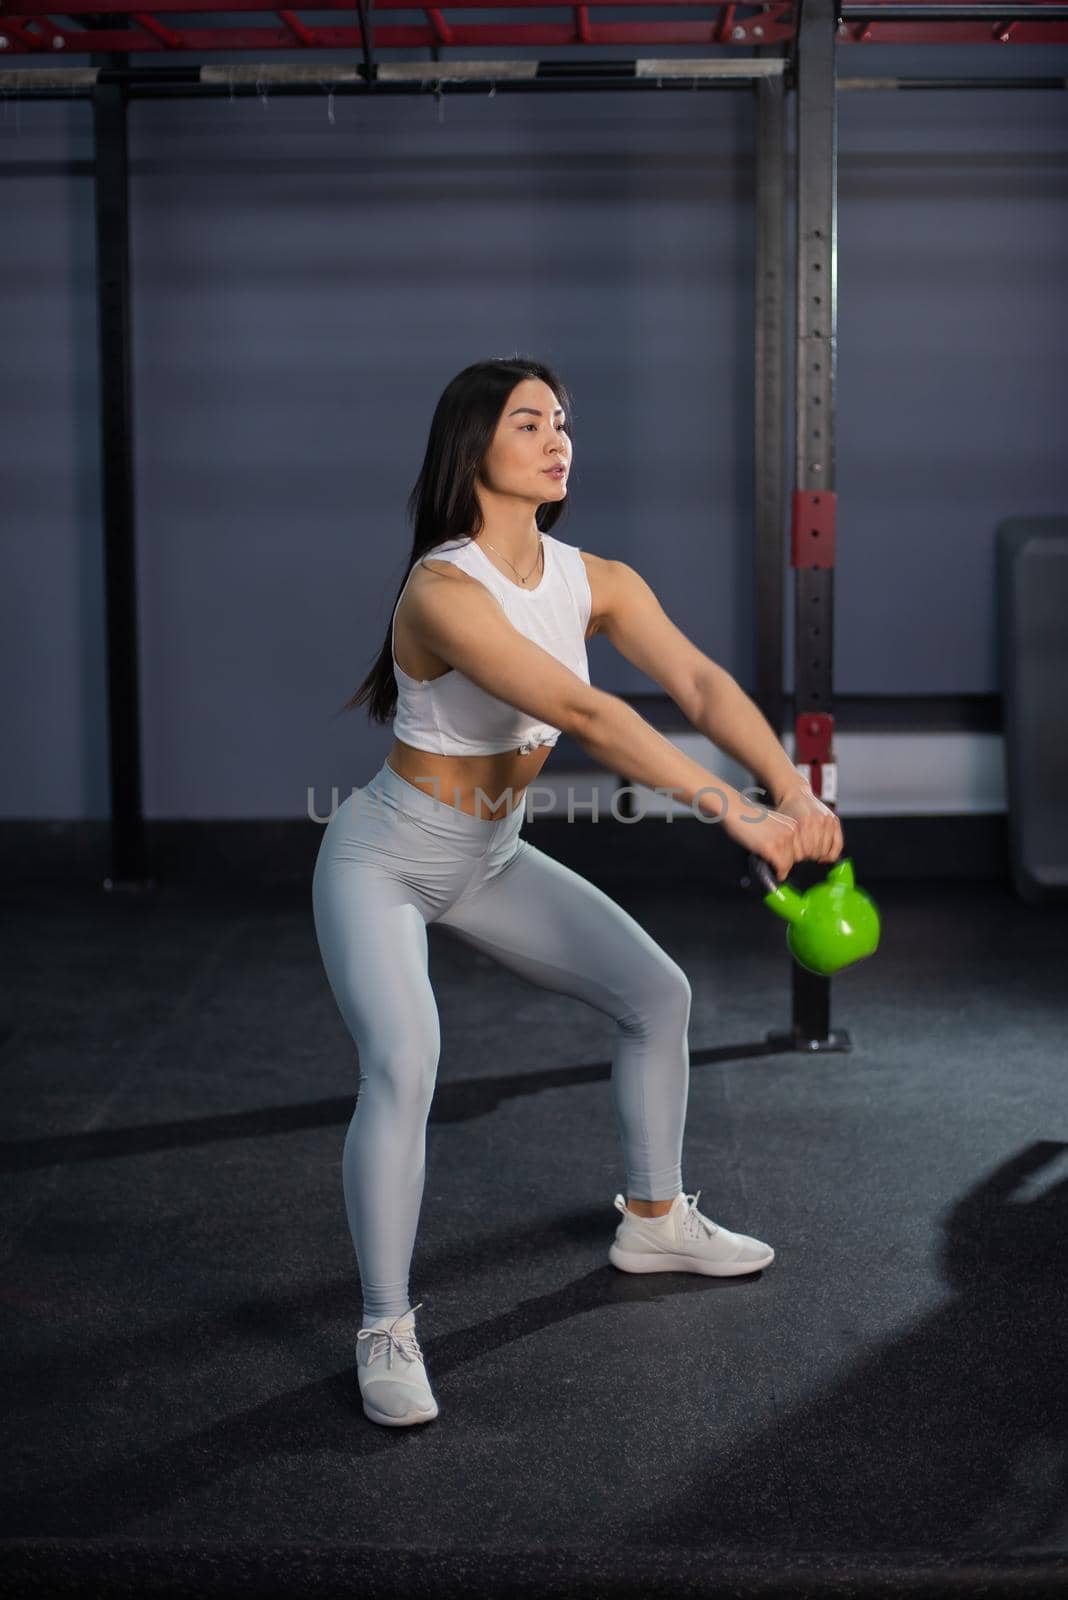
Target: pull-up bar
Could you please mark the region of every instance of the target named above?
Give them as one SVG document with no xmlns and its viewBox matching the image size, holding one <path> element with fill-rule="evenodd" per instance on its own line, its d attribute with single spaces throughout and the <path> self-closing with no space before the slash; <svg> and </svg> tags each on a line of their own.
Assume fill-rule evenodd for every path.
<svg viewBox="0 0 1068 1600">
<path fill-rule="evenodd" d="M 402 94 L 448 89 L 450 93 L 499 92 L 750 88 L 756 82 L 789 77 L 785 58 L 729 61 L 713 58 L 673 58 L 626 61 L 573 62 L 524 60 L 377 63 L 371 79 L 362 64 L 306 63 L 273 63 L 156 67 L 44 67 L 0 70 L 0 94 L 46 99 L 86 98 L 98 87 L 124 85 L 129 99 L 261 96 L 266 90 L 285 97 L 321 92 Z M 1060 76 L 987 77 L 839 76 L 834 84 L 837 92 L 970 89 L 977 90 L 1065 90 L 1068 80 Z"/>
</svg>

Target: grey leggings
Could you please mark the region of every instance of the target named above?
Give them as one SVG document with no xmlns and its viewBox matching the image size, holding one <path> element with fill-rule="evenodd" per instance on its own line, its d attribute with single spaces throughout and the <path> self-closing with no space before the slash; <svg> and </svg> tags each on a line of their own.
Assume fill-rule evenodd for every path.
<svg viewBox="0 0 1068 1600">
<path fill-rule="evenodd" d="M 428 973 L 427 924 L 442 926 L 533 984 L 584 1000 L 614 1021 L 611 1085 L 629 1197 L 669 1200 L 682 1191 L 681 1153 L 689 1083 L 688 1027 L 692 991 L 683 970 L 620 905 L 579 875 L 519 837 L 525 801 L 500 820 L 471 815 L 416 788 L 385 763 L 371 781 L 340 804 L 324 830 L 313 877 L 314 924 L 328 981 L 359 1055 L 360 1089 L 341 1157 L 344 1197 L 362 1288 L 364 1322 L 409 1309 L 408 1280 L 425 1178 L 425 1133 L 440 1053 L 439 1017 Z"/>
</svg>

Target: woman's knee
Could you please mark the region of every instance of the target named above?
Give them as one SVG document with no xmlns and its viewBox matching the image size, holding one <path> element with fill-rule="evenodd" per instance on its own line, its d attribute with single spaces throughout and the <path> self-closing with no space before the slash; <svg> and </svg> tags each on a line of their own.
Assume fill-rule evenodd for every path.
<svg viewBox="0 0 1068 1600">
<path fill-rule="evenodd" d="M 663 959 L 646 967 L 628 995 L 628 1011 L 620 1020 L 647 1026 L 668 1023 L 685 1028 L 688 1022 L 692 1004 L 692 987 L 683 969 L 665 954 Z"/>
<path fill-rule="evenodd" d="M 663 979 L 665 989 L 666 1003 L 672 1007 L 677 1008 L 684 1018 L 688 1019 L 692 1004 L 692 988 L 684 971 L 677 963 L 669 960 Z"/>
<path fill-rule="evenodd" d="M 361 1098 L 368 1093 L 388 1104 L 391 1113 L 403 1117 L 427 1117 L 434 1094 L 440 1051 L 437 1045 L 430 1043 L 421 1045 L 392 1042 L 378 1048 L 370 1047 L 360 1050 Z"/>
</svg>

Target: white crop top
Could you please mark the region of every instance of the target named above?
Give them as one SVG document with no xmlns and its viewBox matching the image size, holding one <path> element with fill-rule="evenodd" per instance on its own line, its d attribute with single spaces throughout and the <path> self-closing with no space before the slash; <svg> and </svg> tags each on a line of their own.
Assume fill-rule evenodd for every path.
<svg viewBox="0 0 1068 1600">
<path fill-rule="evenodd" d="M 554 746 L 562 730 L 539 721 L 489 693 L 454 668 L 431 680 L 414 679 L 400 668 L 393 655 L 393 666 L 399 694 L 392 727 L 396 738 L 416 748 L 443 755 L 475 755 L 516 751 L 527 754 L 542 744 Z M 492 591 L 514 627 L 589 684 L 585 633 L 592 607 L 592 596 L 580 550 L 543 533 L 544 573 L 536 588 L 526 589 L 502 575 L 477 541 L 465 536 L 427 550 L 421 559 L 451 561 Z M 396 616 L 410 573 L 393 614 L 392 641 Z"/>
</svg>

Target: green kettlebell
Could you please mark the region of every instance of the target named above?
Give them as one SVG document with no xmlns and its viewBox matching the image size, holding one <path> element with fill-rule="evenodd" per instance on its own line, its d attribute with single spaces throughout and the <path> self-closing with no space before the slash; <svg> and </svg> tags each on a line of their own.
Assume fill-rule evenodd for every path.
<svg viewBox="0 0 1068 1600">
<path fill-rule="evenodd" d="M 801 895 L 787 883 L 779 883 L 769 863 L 752 853 L 749 857 L 749 871 L 767 890 L 763 903 L 789 923 L 786 941 L 793 957 L 802 967 L 825 977 L 872 954 L 879 947 L 880 919 L 875 903 L 865 891 L 856 886 L 851 859 L 843 858 L 830 869 L 825 882 L 813 885 Z"/>
</svg>

